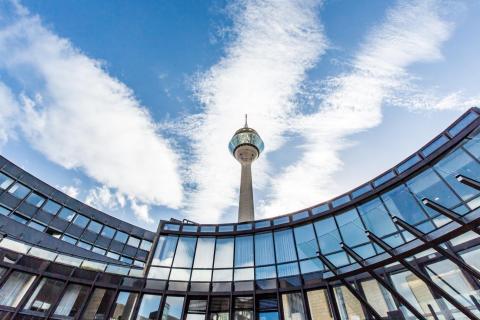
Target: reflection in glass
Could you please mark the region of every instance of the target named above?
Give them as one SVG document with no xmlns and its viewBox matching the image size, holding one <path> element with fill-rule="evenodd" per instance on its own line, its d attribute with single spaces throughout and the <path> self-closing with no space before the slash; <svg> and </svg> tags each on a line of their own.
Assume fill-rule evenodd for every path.
<svg viewBox="0 0 480 320">
<path fill-rule="evenodd" d="M 218 270 L 214 270 L 213 273 L 213 281 L 216 282 L 221 282 L 232 281 L 232 269 L 222 269 Z"/>
<path fill-rule="evenodd" d="M 56 315 L 72 318 L 78 315 L 81 307 L 87 298 L 89 287 L 87 286 L 75 284 L 69 284 L 60 301 L 54 313 Z"/>
<path fill-rule="evenodd" d="M 167 296 L 165 304 L 162 315 L 162 320 L 180 320 L 182 315 L 182 310 L 184 301 L 184 297 L 176 296 Z"/>
<path fill-rule="evenodd" d="M 256 300 L 256 319 L 259 320 L 278 320 L 279 318 L 278 309 L 278 305 L 276 295 L 275 296 L 271 295 L 273 296 L 268 296 L 258 297 Z"/>
<path fill-rule="evenodd" d="M 157 319 L 158 311 L 160 304 L 162 296 L 160 295 L 144 294 L 142 298 L 141 302 L 136 318 L 138 320 L 155 320 Z"/>
<path fill-rule="evenodd" d="M 310 313 L 312 320 L 333 320 L 333 315 L 329 305 L 326 290 L 322 289 L 323 290 L 318 290 L 308 291 L 307 294 L 308 302 Z"/>
<path fill-rule="evenodd" d="M 204 320 L 205 318 L 207 303 L 207 301 L 203 299 L 193 299 L 189 301 L 187 314 L 186 319 L 187 320 Z"/>
<path fill-rule="evenodd" d="M 271 264 L 275 263 L 274 251 L 274 247 L 272 233 L 268 232 L 269 233 L 265 233 L 255 234 L 255 265 L 258 266 Z"/>
<path fill-rule="evenodd" d="M 64 282 L 47 278 L 43 278 L 31 296 L 27 303 L 24 307 L 25 310 L 30 310 L 44 313 L 48 312 L 52 305 L 56 302 L 60 295 L 62 289 L 64 285 Z"/>
<path fill-rule="evenodd" d="M 463 259 L 471 266 L 480 271 L 480 247 L 475 247 L 473 250 L 466 252 L 460 254 Z"/>
<path fill-rule="evenodd" d="M 9 277 L 6 281 L 2 286 L 0 290 L 0 305 L 8 306 L 12 307 L 16 307 L 30 287 L 35 278 L 35 276 L 29 274 L 16 271 L 13 271 Z"/>
<path fill-rule="evenodd" d="M 171 271 L 170 276 L 170 280 L 183 281 L 189 281 L 191 269 L 182 269 L 172 268 Z"/>
<path fill-rule="evenodd" d="M 255 276 L 257 280 L 267 279 L 276 278 L 276 270 L 275 266 L 268 266 L 266 267 L 259 267 L 255 268 Z"/>
<path fill-rule="evenodd" d="M 337 303 L 338 309 L 342 320 L 355 319 L 365 319 L 365 316 L 363 312 L 362 307 L 360 303 L 350 291 L 344 286 L 339 287 L 335 287 L 334 292 Z"/>
<path fill-rule="evenodd" d="M 390 293 L 380 284 L 376 280 L 372 279 L 373 280 L 368 280 L 361 283 L 361 286 L 366 297 L 367 301 L 377 312 L 380 316 L 384 317 L 388 317 L 390 311 L 392 315 L 396 310 L 397 312 L 397 308 L 393 299 Z"/>
<path fill-rule="evenodd" d="M 299 273 L 298 263 L 296 262 L 292 262 L 294 263 L 289 263 L 277 265 L 278 275 L 279 279 L 281 277 L 285 277 L 292 276 L 300 274 Z"/>
<path fill-rule="evenodd" d="M 209 319 L 212 320 L 228 320 L 229 318 L 229 310 L 230 298 L 228 297 L 212 297 L 210 300 Z"/>
<path fill-rule="evenodd" d="M 101 319 L 107 319 L 107 314 L 112 303 L 114 298 L 115 290 L 109 290 L 101 288 L 96 288 L 91 296 L 88 304 L 82 316 L 82 320 Z"/>
<path fill-rule="evenodd" d="M 355 209 L 351 210 L 343 213 L 335 217 L 337 221 L 343 240 L 346 244 L 350 246 L 354 246 L 363 243 L 369 242 L 368 238 L 366 237 L 364 228 L 362 223 Z"/>
<path fill-rule="evenodd" d="M 234 320 L 252 320 L 253 318 L 253 297 L 249 296 L 245 297 L 235 297 L 234 300 Z"/>
<path fill-rule="evenodd" d="M 178 238 L 177 236 L 160 236 L 158 242 L 152 262 L 153 265 L 170 266 L 172 263 L 176 245 Z"/>
<path fill-rule="evenodd" d="M 118 294 L 117 298 L 113 307 L 113 313 L 111 319 L 114 320 L 128 320 L 132 318 L 133 308 L 137 299 L 137 293 L 123 291 Z"/>
<path fill-rule="evenodd" d="M 244 267 L 253 266 L 253 236 L 242 236 L 235 238 L 235 267 Z"/>
<path fill-rule="evenodd" d="M 295 250 L 295 243 L 293 239 L 292 229 L 285 229 L 287 230 L 278 231 L 274 232 L 275 250 L 277 262 L 278 263 L 293 261 L 297 259 Z"/>
<path fill-rule="evenodd" d="M 315 272 L 323 271 L 323 265 L 321 261 L 317 258 L 312 258 L 314 259 L 311 259 L 300 261 L 300 265 L 301 273 L 304 274 Z"/>
<path fill-rule="evenodd" d="M 237 281 L 242 281 L 253 280 L 254 278 L 254 268 L 243 268 L 241 269 L 235 269 L 234 274 L 234 280 Z"/>
<path fill-rule="evenodd" d="M 372 232 L 379 237 L 396 232 L 397 230 L 387 211 L 382 203 L 379 198 L 374 198 L 374 199 L 357 207 L 365 223 L 368 230 Z"/>
<path fill-rule="evenodd" d="M 215 263 L 214 268 L 231 268 L 233 265 L 234 243 L 233 238 L 218 238 L 215 251 Z"/>
<path fill-rule="evenodd" d="M 305 320 L 306 318 L 304 307 L 303 300 L 301 293 L 297 292 L 295 293 L 282 294 L 283 314 L 285 320 Z"/>
<path fill-rule="evenodd" d="M 334 251 L 341 250 L 339 243 L 341 242 L 341 238 L 338 231 L 335 221 L 333 217 L 328 217 L 330 218 L 323 219 L 314 223 L 315 228 L 318 238 L 321 252 L 325 255 Z"/>
<path fill-rule="evenodd" d="M 173 267 L 191 268 L 193 259 L 194 252 L 195 250 L 196 238 L 192 237 L 180 237 L 177 246 L 175 256 L 173 263 Z"/>
<path fill-rule="evenodd" d="M 198 239 L 194 262 L 194 268 L 211 268 L 213 262 L 215 243 L 215 238 L 211 237 L 200 237 Z"/>
<path fill-rule="evenodd" d="M 312 224 L 308 224 L 306 225 L 294 228 L 294 232 L 297 249 L 298 255 L 300 259 L 315 257 L 318 250 L 318 245 L 315 236 L 314 230 Z"/>
<path fill-rule="evenodd" d="M 427 217 L 422 208 L 405 186 L 401 185 L 382 195 L 381 196 L 386 206 L 392 215 L 397 216 L 401 218 L 407 222 L 411 224 L 415 224 L 426 219 Z"/>
</svg>

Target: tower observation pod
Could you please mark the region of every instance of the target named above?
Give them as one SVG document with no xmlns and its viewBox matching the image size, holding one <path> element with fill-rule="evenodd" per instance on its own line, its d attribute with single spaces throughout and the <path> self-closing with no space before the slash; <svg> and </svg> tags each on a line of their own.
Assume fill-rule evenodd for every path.
<svg viewBox="0 0 480 320">
<path fill-rule="evenodd" d="M 264 144 L 258 133 L 253 129 L 248 127 L 247 119 L 247 115 L 245 115 L 245 123 L 244 127 L 236 131 L 229 143 L 229 150 L 235 158 L 241 165 L 241 178 L 239 203 L 238 222 L 253 221 L 254 219 L 254 210 L 253 195 L 252 182 L 251 163 L 257 159 L 264 148 Z"/>
</svg>

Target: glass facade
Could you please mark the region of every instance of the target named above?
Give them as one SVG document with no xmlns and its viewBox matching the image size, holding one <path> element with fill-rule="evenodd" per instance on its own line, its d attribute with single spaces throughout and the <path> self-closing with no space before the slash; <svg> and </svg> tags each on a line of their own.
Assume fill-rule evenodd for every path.
<svg viewBox="0 0 480 320">
<path fill-rule="evenodd" d="M 208 225 L 162 221 L 157 234 L 121 222 L 59 197 L 52 197 L 53 192 L 3 158 L 0 167 L 0 232 L 5 235 L 0 240 L 0 319 L 67 319 L 258 320 L 429 319 L 480 319 L 480 134 L 480 120 L 477 109 L 472 109 L 457 122 L 419 151 L 392 169 L 349 193 L 328 202 L 284 216 L 244 224 Z"/>
</svg>

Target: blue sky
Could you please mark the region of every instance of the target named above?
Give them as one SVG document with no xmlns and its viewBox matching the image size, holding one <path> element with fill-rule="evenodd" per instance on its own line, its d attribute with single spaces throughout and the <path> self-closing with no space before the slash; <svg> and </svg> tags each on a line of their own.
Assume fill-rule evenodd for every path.
<svg viewBox="0 0 480 320">
<path fill-rule="evenodd" d="M 235 222 L 240 168 L 228 151 L 227 144 L 234 131 L 243 124 L 243 114 L 249 113 L 249 124 L 257 129 L 265 142 L 266 149 L 254 166 L 254 185 L 257 218 L 275 216 L 310 206 L 350 190 L 399 162 L 431 139 L 468 108 L 480 104 L 478 79 L 479 71 L 480 1 L 381 1 L 301 0 L 163 1 L 8 1 L 0 0 L 0 153 L 48 183 L 91 205 L 117 217 L 153 230 L 160 219 L 185 218 L 204 223 Z"/>
</svg>

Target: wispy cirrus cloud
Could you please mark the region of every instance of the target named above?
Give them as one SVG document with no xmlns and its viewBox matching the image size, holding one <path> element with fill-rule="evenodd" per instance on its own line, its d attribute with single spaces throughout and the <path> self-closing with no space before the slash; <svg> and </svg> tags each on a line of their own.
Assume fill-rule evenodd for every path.
<svg viewBox="0 0 480 320">
<path fill-rule="evenodd" d="M 226 149 L 230 138 L 234 131 L 243 125 L 243 115 L 248 112 L 250 125 L 261 129 L 261 135 L 268 144 L 268 152 L 278 149 L 284 142 L 284 133 L 288 126 L 288 119 L 295 111 L 294 97 L 305 77 L 306 71 L 315 64 L 327 46 L 318 15 L 320 1 L 312 0 L 292 0 L 272 1 L 246 0 L 237 2 L 230 8 L 233 19 L 233 39 L 226 47 L 224 57 L 196 80 L 196 95 L 203 106 L 203 113 L 188 118 L 185 132 L 192 142 L 193 160 L 191 164 L 189 180 L 195 186 L 188 194 L 187 212 L 191 219 L 207 222 L 218 221 L 225 209 L 236 203 L 240 171 L 237 164 Z M 257 186 L 264 186 L 267 180 L 268 157 L 264 155 L 255 164 L 256 180 Z"/>
<path fill-rule="evenodd" d="M 97 181 L 137 201 L 176 208 L 180 206 L 183 195 L 182 184 L 179 172 L 179 158 L 168 140 L 159 134 L 157 126 L 146 109 L 142 106 L 128 87 L 108 73 L 100 62 L 89 57 L 80 51 L 68 40 L 58 36 L 44 26 L 39 17 L 31 14 L 16 2 L 3 1 L 1 6 L 0 27 L 0 68 L 23 89 L 9 95 L 4 86 L 0 87 L 0 99 L 2 113 L 10 106 L 17 106 L 22 115 L 17 118 L 17 123 L 32 146 L 52 161 L 68 169 L 78 168 Z M 13 96 L 19 97 L 16 103 L 4 99 Z M 5 121 L 6 117 L 2 115 L 0 121 Z"/>
<path fill-rule="evenodd" d="M 441 46 L 451 35 L 453 26 L 444 15 L 447 9 L 444 2 L 431 0 L 399 2 L 388 11 L 383 22 L 373 28 L 367 35 L 359 51 L 353 59 L 351 71 L 325 80 L 326 85 L 315 98 L 318 100 L 318 112 L 296 118 L 292 124 L 292 130 L 304 135 L 306 143 L 301 147 L 304 151 L 299 161 L 285 168 L 281 174 L 274 176 L 271 183 L 272 189 L 270 200 L 265 202 L 262 209 L 264 215 L 271 215 L 281 211 L 286 212 L 317 203 L 321 200 L 334 196 L 331 192 L 334 181 L 331 176 L 342 167 L 342 161 L 338 153 L 351 145 L 348 140 L 351 135 L 374 127 L 382 122 L 382 106 L 386 100 L 394 101 L 398 90 L 404 90 L 402 97 L 420 105 L 419 97 L 413 94 L 415 90 L 405 91 L 405 87 L 416 88 L 410 82 L 407 68 L 414 63 L 435 61 L 442 58 Z M 441 108 L 447 104 L 445 98 L 429 97 L 424 95 L 422 104 L 431 108 Z M 448 104 L 448 107 L 463 107 L 458 100 Z"/>
</svg>

